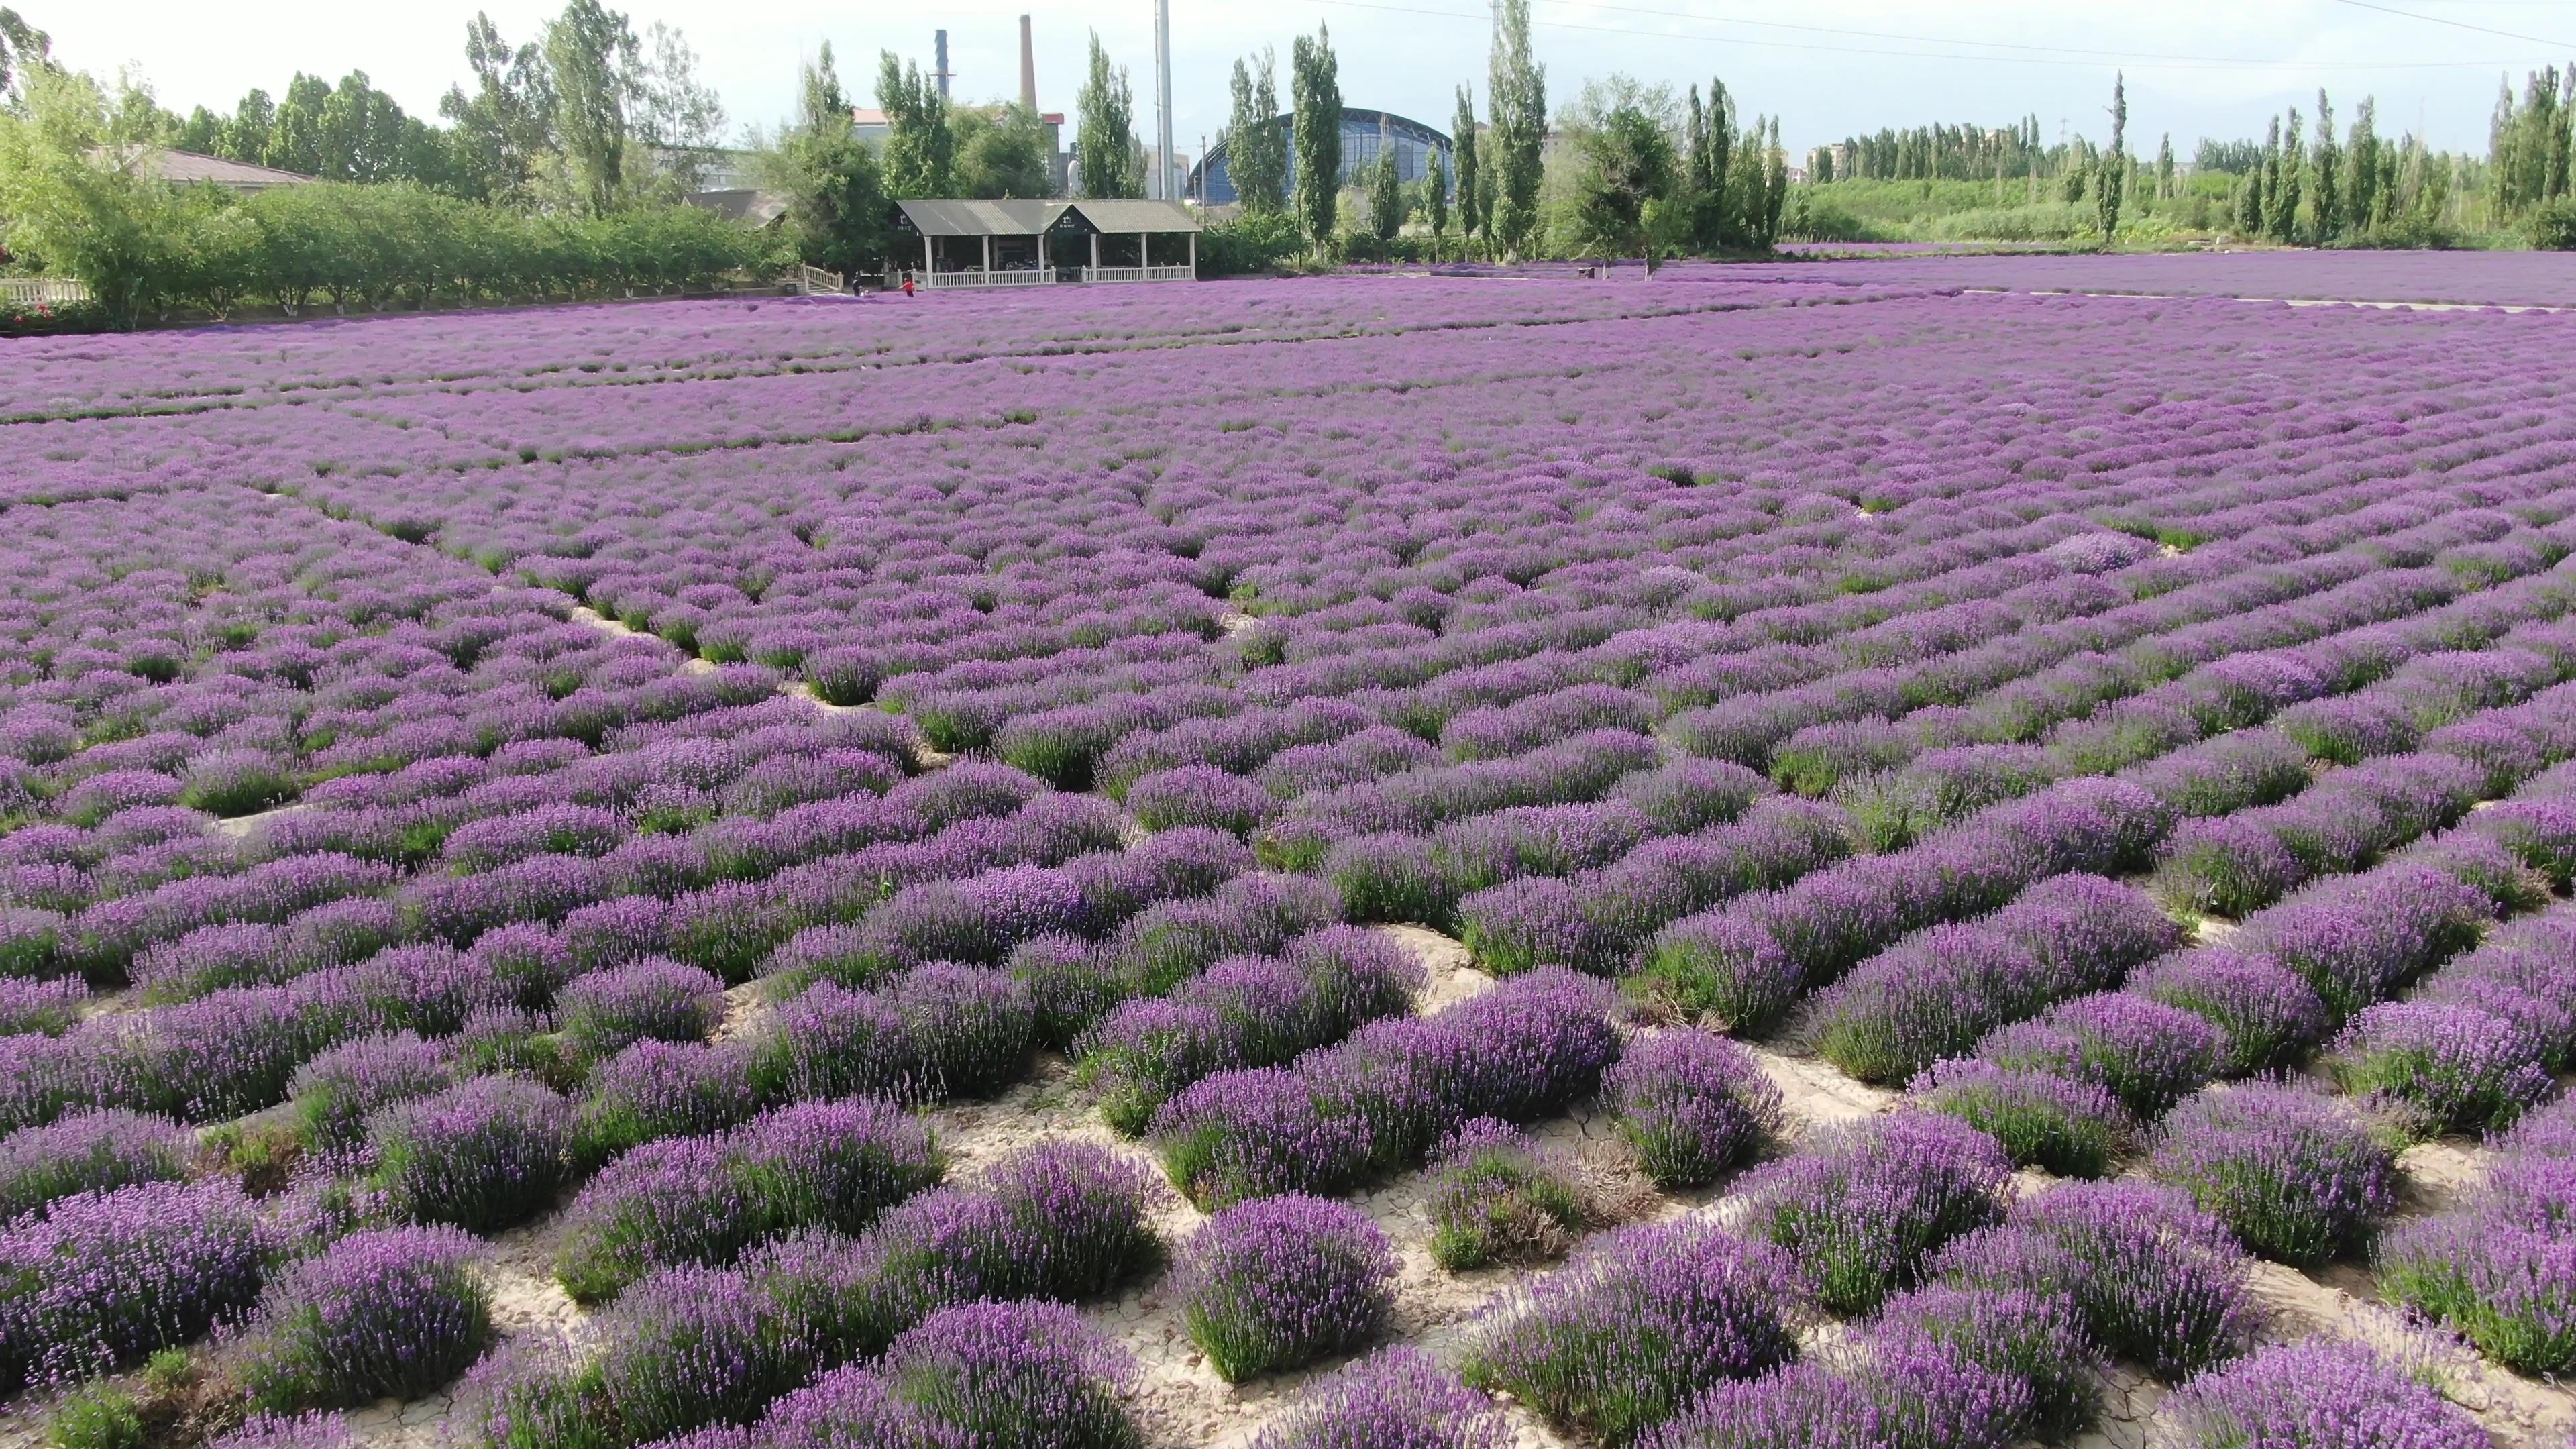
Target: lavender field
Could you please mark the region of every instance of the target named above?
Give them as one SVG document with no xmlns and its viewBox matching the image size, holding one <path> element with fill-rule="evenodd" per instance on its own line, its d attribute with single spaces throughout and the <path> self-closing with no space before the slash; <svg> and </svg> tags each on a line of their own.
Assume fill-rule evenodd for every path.
<svg viewBox="0 0 2576 1449">
<path fill-rule="evenodd" d="M 10 343 L 0 356 L 0 1281 L 0 1445 L 257 1449 L 968 1449 L 2155 1445 L 2567 1449 L 2576 1421 L 2576 613 L 2576 316 L 2281 304 L 2247 296 L 2555 307 L 2576 288 L 2531 258 L 2283 254 L 2256 258 L 1896 257 L 1622 275 L 1373 276 L 984 297 L 653 304 Z"/>
</svg>

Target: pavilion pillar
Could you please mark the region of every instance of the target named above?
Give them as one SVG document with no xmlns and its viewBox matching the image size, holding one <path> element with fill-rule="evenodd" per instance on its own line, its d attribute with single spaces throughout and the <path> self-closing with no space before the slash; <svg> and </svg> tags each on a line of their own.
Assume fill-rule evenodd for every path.
<svg viewBox="0 0 2576 1449">
<path fill-rule="evenodd" d="M 1086 281 L 1095 279 L 1101 264 L 1100 247 L 1100 234 L 1095 231 L 1090 237 L 1090 250 L 1091 262 L 1090 269 L 1086 276 Z"/>
<path fill-rule="evenodd" d="M 931 277 L 935 272 L 935 258 L 933 250 L 933 238 L 926 233 L 923 238 L 925 259 L 924 270 L 924 285 L 929 285 Z"/>
<path fill-rule="evenodd" d="M 987 275 L 988 280 L 993 268 L 992 256 L 993 238 L 988 234 L 982 238 L 983 254 L 983 270 Z"/>
<path fill-rule="evenodd" d="M 1193 278 L 1195 278 L 1196 256 L 1196 233 L 1190 233 L 1188 245 L 1188 259 Z"/>
</svg>

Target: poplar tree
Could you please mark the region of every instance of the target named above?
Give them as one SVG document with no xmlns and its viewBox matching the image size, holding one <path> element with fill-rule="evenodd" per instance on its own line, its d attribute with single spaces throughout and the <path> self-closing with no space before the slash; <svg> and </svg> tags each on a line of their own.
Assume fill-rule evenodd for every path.
<svg viewBox="0 0 2576 1449">
<path fill-rule="evenodd" d="M 1440 153 L 1435 146 L 1429 153 L 1423 187 L 1423 209 L 1433 237 L 1433 261 L 1439 260 L 1441 240 L 1449 218 L 1448 180 Z"/>
<path fill-rule="evenodd" d="M 1132 130 L 1133 103 L 1128 78 L 1123 67 L 1114 71 L 1095 31 L 1091 36 L 1088 76 L 1077 96 L 1078 131 L 1074 145 L 1074 160 L 1079 169 L 1083 196 L 1093 199 L 1133 199 L 1143 195 L 1143 165 Z"/>
<path fill-rule="evenodd" d="M 1379 241 L 1390 241 L 1400 229 L 1407 212 L 1395 148 L 1391 137 L 1382 136 L 1376 159 L 1370 169 L 1369 195 L 1370 225 L 1372 232 Z"/>
<path fill-rule="evenodd" d="M 2318 90 L 2318 111 L 2314 160 L 2315 185 L 2310 200 L 2310 234 L 2319 242 L 2331 241 L 2340 233 L 2342 218 L 2340 187 L 2342 183 L 2340 152 L 2334 130 L 2331 103 L 2323 87 Z"/>
<path fill-rule="evenodd" d="M 955 170 L 956 140 L 945 97 L 939 94 L 935 77 L 925 76 L 916 63 L 908 65 L 890 51 L 881 53 L 876 95 L 889 127 L 881 161 L 889 194 L 898 198 L 946 197 L 956 194 Z"/>
<path fill-rule="evenodd" d="M 2173 196 L 2176 177 L 2176 161 L 2170 133 L 2165 133 L 2162 138 L 2156 163 L 2156 199 L 2160 201 L 2170 200 Z"/>
<path fill-rule="evenodd" d="M 2124 75 L 2115 75 L 2115 90 L 2111 110 L 2112 124 L 2109 148 L 2104 157 L 2097 198 L 2098 214 L 2104 251 L 2111 249 L 2116 234 L 2124 197 L 2126 173 L 2125 127 L 2127 116 Z"/>
<path fill-rule="evenodd" d="M 1542 148 L 1546 123 L 1545 75 L 1531 53 L 1529 0 L 1497 0 L 1494 11 L 1494 32 L 1489 64 L 1489 107 L 1495 147 L 1495 209 L 1489 224 L 1506 252 L 1518 256 L 1536 229 L 1538 196 L 1543 175 Z"/>
<path fill-rule="evenodd" d="M 2357 105 L 2346 149 L 2349 182 L 2344 188 L 2348 231 L 2355 234 L 2368 232 L 2375 222 L 2382 148 L 2375 131 L 2375 99 L 2367 96 Z"/>
<path fill-rule="evenodd" d="M 1456 87 L 1456 107 L 1453 119 L 1453 138 L 1456 151 L 1456 180 L 1462 238 L 1462 258 L 1467 244 L 1486 229 L 1480 182 L 1477 127 L 1474 118 L 1472 92 L 1468 85 Z"/>
<path fill-rule="evenodd" d="M 1685 164 L 1690 195 L 1689 231 L 1694 249 L 1713 250 L 1731 244 L 1734 239 L 1727 204 L 1728 174 L 1733 151 L 1734 123 L 1731 99 L 1723 81 L 1712 78 L 1705 108 L 1696 86 L 1691 89 Z"/>
<path fill-rule="evenodd" d="M 1328 26 L 1320 25 L 1316 37 L 1297 36 L 1292 49 L 1292 91 L 1296 156 L 1295 211 L 1319 255 L 1328 250 L 1337 222 L 1342 163 L 1342 102 L 1338 82 L 1337 60 L 1330 43 Z"/>
<path fill-rule="evenodd" d="M 1267 47 L 1258 58 L 1257 75 L 1241 58 L 1235 63 L 1232 87 L 1232 113 L 1226 136 L 1229 175 L 1239 203 L 1249 215 L 1273 215 L 1286 209 L 1286 140 L 1276 121 L 1275 54 Z"/>
</svg>

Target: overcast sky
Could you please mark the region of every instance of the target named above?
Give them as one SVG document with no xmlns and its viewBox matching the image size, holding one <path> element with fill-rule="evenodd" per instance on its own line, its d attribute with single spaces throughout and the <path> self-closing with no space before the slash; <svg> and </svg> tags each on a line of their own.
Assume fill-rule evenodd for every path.
<svg viewBox="0 0 2576 1449">
<path fill-rule="evenodd" d="M 2194 137 L 2253 135 L 2284 104 L 2311 114 L 2320 83 L 2332 92 L 2340 125 L 2363 94 L 2377 95 L 2383 133 L 2424 127 L 2438 147 L 2483 149 L 2499 77 L 2576 56 L 2576 0 L 1764 0 L 1535 0 L 1536 41 L 1553 105 L 1589 78 L 1617 71 L 1678 86 L 1721 76 L 1746 110 L 1779 113 L 1792 151 L 1864 131 L 1943 120 L 1995 125 L 2035 112 L 2052 141 L 2062 126 L 2102 139 L 2113 71 L 2127 69 L 2132 149 L 2145 156 L 2168 130 L 2187 157 Z M 252 85 L 279 92 L 298 67 L 333 78 L 361 68 L 408 109 L 434 115 L 437 98 L 465 74 L 462 36 L 479 2 L 513 44 L 531 36 L 562 0 L 256 0 L 232 6 L 173 0 L 12 0 L 68 63 L 103 74 L 130 62 L 182 113 L 199 103 L 225 112 Z M 1017 90 L 1017 15 L 1034 15 L 1040 107 L 1072 113 L 1090 26 L 1133 77 L 1140 135 L 1153 129 L 1152 1 L 950 0 L 925 8 L 812 0 L 632 0 L 637 29 L 659 19 L 684 29 L 737 126 L 774 123 L 790 110 L 799 60 L 829 40 L 855 99 L 867 103 L 880 48 L 929 61 L 934 16 L 945 16 L 959 99 L 1004 98 Z M 1190 154 L 1225 118 L 1230 60 L 1270 44 L 1285 62 L 1292 35 L 1329 23 L 1339 55 L 1346 104 L 1387 109 L 1447 129 L 1455 83 L 1476 82 L 1481 107 L 1489 24 L 1485 0 L 1172 0 L 1175 143 Z"/>
</svg>

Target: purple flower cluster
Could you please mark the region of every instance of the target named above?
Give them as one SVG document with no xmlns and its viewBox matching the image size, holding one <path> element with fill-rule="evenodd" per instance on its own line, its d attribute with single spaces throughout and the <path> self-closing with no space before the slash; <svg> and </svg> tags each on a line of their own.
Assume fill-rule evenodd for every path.
<svg viewBox="0 0 2576 1449">
<path fill-rule="evenodd" d="M 1307 1386 L 1254 1442 L 1256 1449 L 1507 1449 L 1516 1442 L 1510 1422 L 1491 1399 L 1464 1386 L 1457 1377 L 1418 1350 L 1399 1347 L 1381 1350 Z"/>
<path fill-rule="evenodd" d="M 46 1126 L 25 1128 L 0 1139 L 0 1222 L 10 1221 L 59 1199 L 83 1192 L 105 1192 L 137 1183 L 184 1180 L 197 1148 L 195 1136 L 171 1121 L 114 1108 L 64 1118 Z"/>
<path fill-rule="evenodd" d="M 2518 1024 L 2472 1005 L 2402 1000 L 2371 1006 L 2352 1019 L 2332 1044 L 2328 1065 L 2345 1089 L 2400 1110 L 2424 1136 L 2453 1131 L 2501 1130 L 2557 1086 L 2542 1064 L 2540 1048 Z"/>
<path fill-rule="evenodd" d="M 562 1097 L 535 1083 L 512 1077 L 473 1077 L 441 1092 L 384 1106 L 366 1120 L 364 1133 L 377 1161 L 371 1178 L 393 1212 L 414 1222 L 453 1224 L 473 1233 L 511 1226 L 551 1206 L 570 1169 L 571 1109 Z"/>
<path fill-rule="evenodd" d="M 2011 1069 L 1973 1058 L 1957 1058 L 1935 1063 L 1909 1085 L 1908 1105 L 1956 1118 L 1993 1138 L 2015 1166 L 2037 1166 L 2062 1176 L 2090 1178 L 2105 1175 L 2114 1159 L 2137 1134 L 2134 1120 L 2107 1088 L 2094 1081 L 2070 1078 L 2043 1071 Z"/>
<path fill-rule="evenodd" d="M 1744 1050 L 1723 1038 L 1693 1030 L 1672 1030 L 1646 1036 L 1632 1043 L 1618 1062 L 1604 1072 L 1600 1088 L 1603 1101 L 1647 1176 L 1661 1186 L 1701 1186 L 1711 1182 L 1782 1129 L 1782 1094 Z"/>
<path fill-rule="evenodd" d="M 1434 1149 L 1426 1205 L 1434 1229 L 1428 1250 L 1436 1263 L 1455 1272 L 1506 1262 L 1529 1262 L 1555 1257 L 1575 1240 L 1596 1214 L 1568 1167 L 1518 1129 L 1489 1117 L 1465 1123 Z"/>
<path fill-rule="evenodd" d="M 1504 1390 L 1569 1430 L 1625 1444 L 1678 1413 L 1698 1396 L 1724 1381 L 1751 1378 L 1797 1358 L 1794 1324 L 1802 1308 L 1796 1267 L 1769 1246 L 1729 1235 L 1704 1222 L 1686 1219 L 1674 1223 L 1626 1229 L 1597 1242 L 1567 1266 L 1491 1306 L 1467 1365 L 1470 1384 Z"/>
<path fill-rule="evenodd" d="M 897 1338 L 879 1364 L 842 1369 L 779 1401 L 758 1427 L 763 1441 L 788 1449 L 867 1444 L 899 1449 L 937 1449 L 947 1445 L 1025 1445 L 1032 1449 L 1133 1449 L 1143 1441 L 1123 1402 L 1136 1386 L 1134 1362 L 1067 1307 L 1040 1303 L 975 1303 L 944 1310 Z"/>
<path fill-rule="evenodd" d="M 1926 1261 L 1952 1239 L 1999 1222 L 2011 1165 L 1996 1142 L 1963 1122 L 1944 1116 L 1906 1112 L 1839 1129 L 1795 1155 L 1769 1165 L 1748 1178 L 1746 1230 L 1777 1244 L 1792 1259 L 1824 1308 L 1840 1313 L 1866 1312 L 1921 1280 Z"/>
<path fill-rule="evenodd" d="M 2434 1386 L 2361 1344 L 2322 1339 L 2263 1347 L 2235 1364 L 2205 1374 L 2184 1385 L 2163 1414 L 2181 1430 L 2176 1442 L 2190 1449 L 2217 1449 L 2256 1444 L 2291 1449 L 2398 1449 L 2480 1449 L 2491 1442 L 2486 1430 Z"/>
<path fill-rule="evenodd" d="M 474 1240 L 452 1228 L 398 1228 L 354 1233 L 329 1246 L 320 1256 L 290 1265 L 270 1280 L 237 1353 L 247 1399 L 270 1413 L 358 1405 L 383 1397 L 411 1399 L 442 1386 L 477 1358 L 493 1335 L 488 1296 L 470 1263 Z"/>
<path fill-rule="evenodd" d="M 260 1290 L 266 1269 L 266 1248 L 253 1205 L 226 1181 L 197 1184 L 157 1181 L 68 1196 L 0 1231 L 0 1383 L 63 1382 L 126 1367 L 163 1348 L 184 1344 L 246 1310 Z"/>
<path fill-rule="evenodd" d="M 1216 1214 L 1182 1246 L 1174 1262 L 1174 1290 L 1188 1331 L 1218 1373 L 1229 1381 L 1297 1368 L 1368 1342 L 1384 1331 L 1392 1315 L 1396 1259 L 1383 1233 L 1363 1215 L 1340 1203 L 1293 1194 L 1237 1204 Z"/>
<path fill-rule="evenodd" d="M 2201 1208 L 2225 1223 L 2243 1245 L 2255 1253 L 2303 1267 L 2314 1267 L 2356 1246 L 2394 1205 L 2396 1168 L 2392 1147 L 2331 1099 L 2288 1085 L 2253 1083 L 2203 1092 L 2181 1103 L 2162 1121 L 2149 1167 L 2154 1176 L 2188 1190 Z"/>
</svg>

